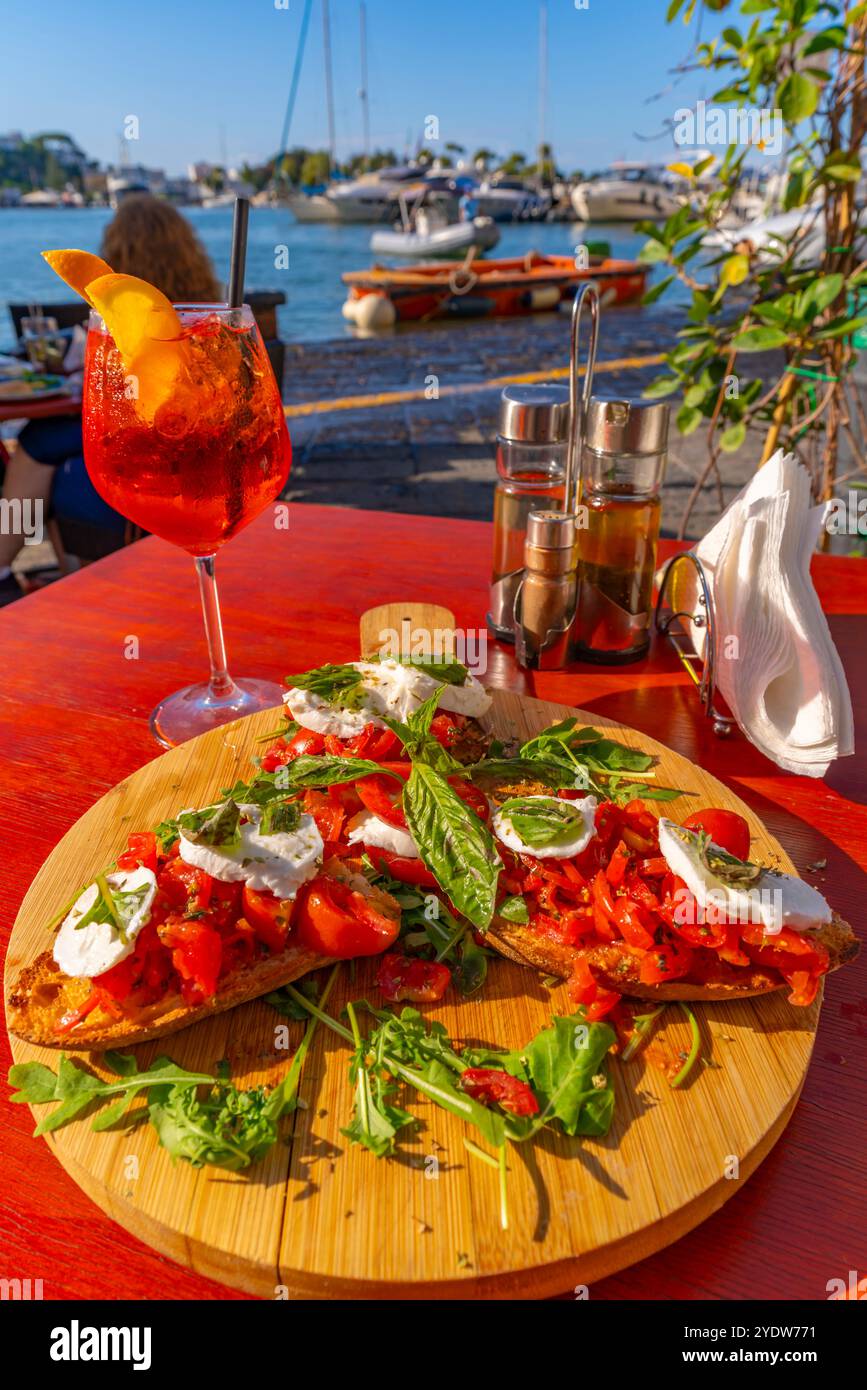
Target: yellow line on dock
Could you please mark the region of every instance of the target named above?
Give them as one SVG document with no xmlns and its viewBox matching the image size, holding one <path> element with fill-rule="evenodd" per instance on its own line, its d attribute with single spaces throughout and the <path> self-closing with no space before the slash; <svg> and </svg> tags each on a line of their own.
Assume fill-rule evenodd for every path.
<svg viewBox="0 0 867 1390">
<path fill-rule="evenodd" d="M 435 397 L 429 395 L 429 387 L 338 398 L 332 400 L 301 403 L 284 406 L 284 413 L 287 419 L 346 410 L 363 409 L 474 393 L 515 384 L 528 384 L 568 378 L 569 366 L 494 378 L 483 382 L 472 382 L 441 386 Z M 641 357 L 627 357 L 596 363 L 595 372 L 602 373 L 661 364 L 665 359 L 664 354 L 654 354 Z M 584 375 L 584 368 L 580 367 L 580 374 Z"/>
</svg>

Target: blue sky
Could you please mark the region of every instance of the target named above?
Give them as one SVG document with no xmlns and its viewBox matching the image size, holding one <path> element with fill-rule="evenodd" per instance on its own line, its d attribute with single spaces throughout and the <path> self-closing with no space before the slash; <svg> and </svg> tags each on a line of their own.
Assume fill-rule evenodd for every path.
<svg viewBox="0 0 867 1390">
<path fill-rule="evenodd" d="M 68 130 L 90 154 L 105 162 L 117 158 L 119 133 L 128 114 L 139 116 L 140 141 L 130 149 L 142 162 L 179 173 L 191 159 L 254 161 L 272 154 L 278 143 L 305 0 L 229 0 L 47 0 L 24 5 L 7 0 L 0 99 L 0 130 Z M 538 0 L 367 0 L 371 143 L 402 151 L 408 139 L 414 144 L 428 115 L 438 116 L 442 143 L 449 139 L 502 152 L 534 149 L 538 138 Z M 589 0 L 588 9 L 576 9 L 575 0 L 549 0 L 549 93 L 546 129 L 562 167 L 590 169 L 621 157 L 661 159 L 672 155 L 669 139 L 643 143 L 634 135 L 659 132 L 663 118 L 703 94 L 702 77 L 690 76 L 657 102 L 645 103 L 673 81 L 668 70 L 687 52 L 694 30 L 663 22 L 668 0 Z M 361 148 L 358 0 L 330 0 L 338 156 Z M 327 131 L 323 79 L 322 0 L 315 0 L 291 143 L 324 147 Z M 705 17 L 705 38 L 715 28 Z"/>
</svg>

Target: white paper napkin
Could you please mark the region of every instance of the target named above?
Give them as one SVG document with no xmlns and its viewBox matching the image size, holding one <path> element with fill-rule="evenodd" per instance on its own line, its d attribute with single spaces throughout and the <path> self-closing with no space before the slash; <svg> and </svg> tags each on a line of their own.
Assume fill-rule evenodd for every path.
<svg viewBox="0 0 867 1390">
<path fill-rule="evenodd" d="M 746 737 L 783 769 L 820 778 L 835 759 L 854 752 L 853 713 L 846 678 L 808 570 L 825 515 L 826 504 L 811 505 L 809 474 L 794 458 L 779 451 L 755 475 L 695 549 L 708 579 L 714 606 L 717 686 Z M 697 582 L 682 566 L 676 607 L 696 612 Z M 703 657 L 706 629 L 689 624 L 696 651 Z"/>
</svg>

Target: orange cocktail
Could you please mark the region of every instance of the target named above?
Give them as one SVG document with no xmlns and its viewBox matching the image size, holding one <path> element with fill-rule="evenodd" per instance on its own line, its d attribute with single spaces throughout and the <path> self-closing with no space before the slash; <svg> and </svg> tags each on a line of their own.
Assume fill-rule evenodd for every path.
<svg viewBox="0 0 867 1390">
<path fill-rule="evenodd" d="M 172 305 L 156 287 L 134 276 L 117 274 L 100 258 L 81 251 L 44 252 L 49 263 L 91 306 L 82 408 L 85 463 L 100 496 L 138 526 L 190 552 L 195 557 L 210 660 L 210 680 L 190 686 L 163 700 L 151 716 L 151 727 L 161 743 L 175 744 L 227 721 L 280 702 L 281 688 L 272 682 L 232 679 L 228 672 L 214 569 L 215 551 L 277 498 L 289 474 L 291 450 L 278 388 L 249 306 L 198 304 Z"/>
</svg>

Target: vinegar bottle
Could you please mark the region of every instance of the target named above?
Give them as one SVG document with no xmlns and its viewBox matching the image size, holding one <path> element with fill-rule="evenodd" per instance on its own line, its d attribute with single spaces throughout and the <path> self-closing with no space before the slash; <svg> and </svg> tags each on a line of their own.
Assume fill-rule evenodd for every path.
<svg viewBox="0 0 867 1390">
<path fill-rule="evenodd" d="M 649 647 L 652 594 L 661 511 L 660 490 L 666 465 L 669 418 L 669 404 L 593 396 L 587 409 L 581 477 L 583 511 L 578 516 L 578 597 L 572 649 L 575 658 L 617 665 L 643 657 Z"/>
</svg>

